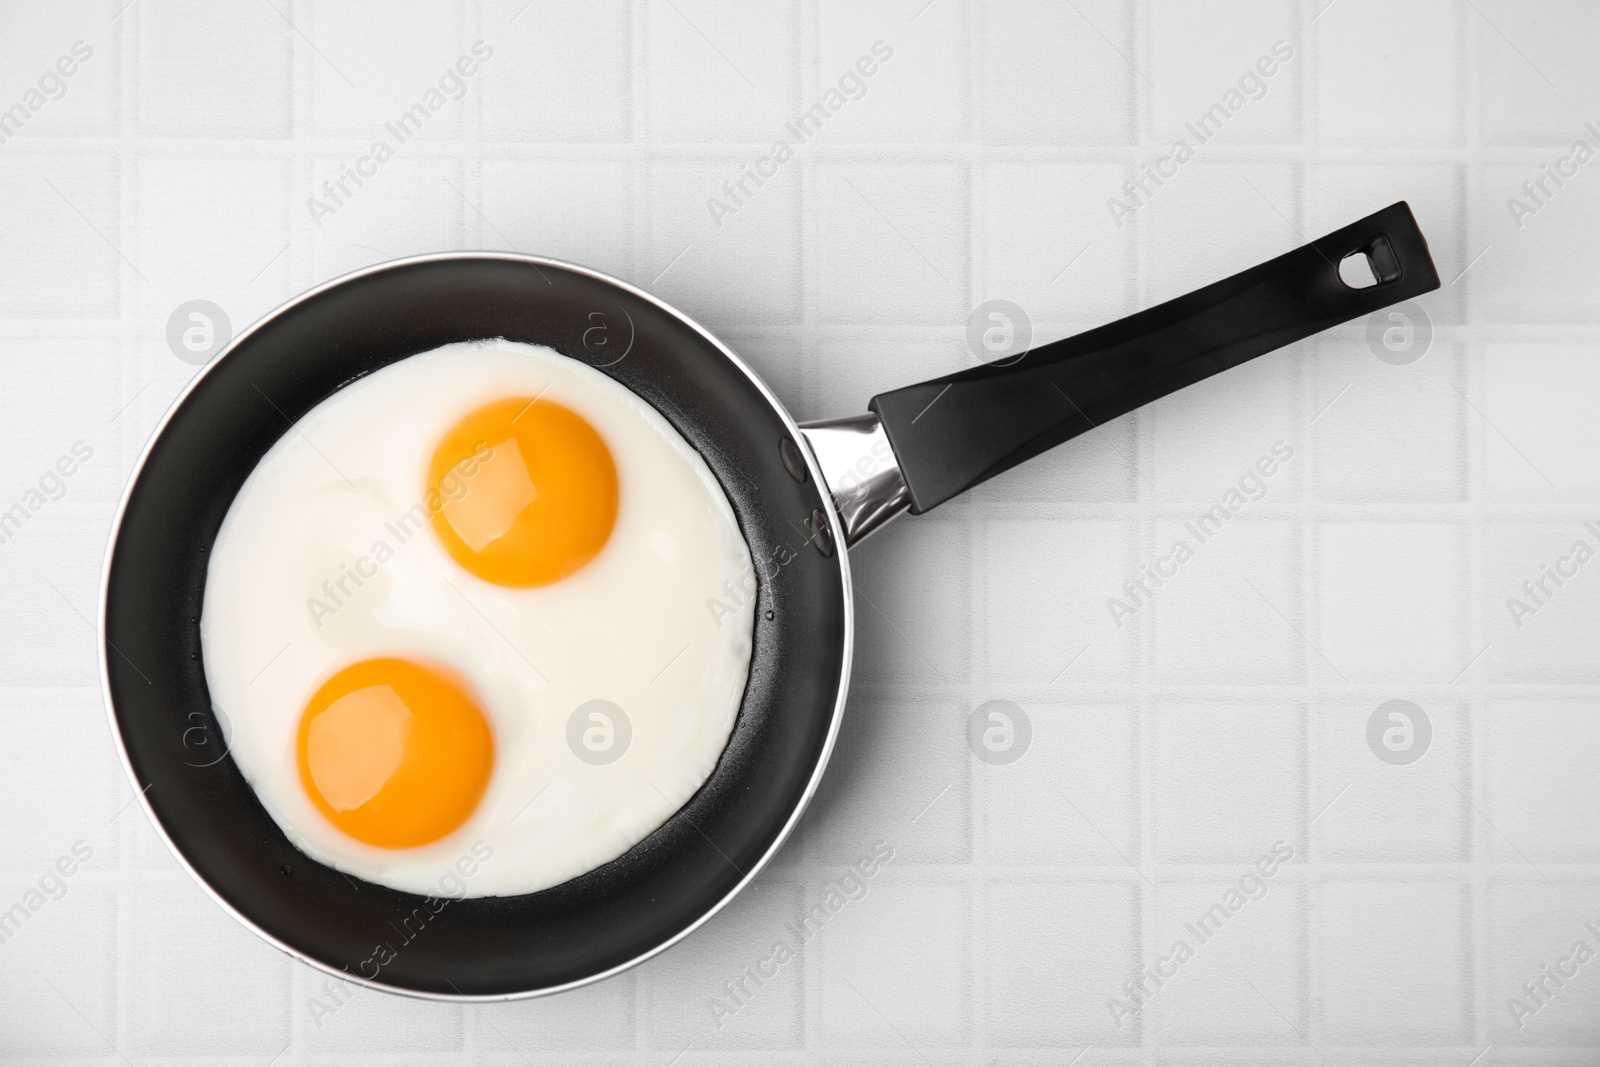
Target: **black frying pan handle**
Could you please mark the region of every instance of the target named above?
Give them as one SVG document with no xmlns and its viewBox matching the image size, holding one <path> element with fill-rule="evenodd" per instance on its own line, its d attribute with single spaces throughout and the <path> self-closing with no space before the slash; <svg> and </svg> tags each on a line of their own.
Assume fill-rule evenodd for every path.
<svg viewBox="0 0 1600 1067">
<path fill-rule="evenodd" d="M 1172 392 L 1322 330 L 1438 288 L 1440 282 L 1423 237 L 1407 204 L 1402 201 L 1282 256 L 1168 302 L 1082 334 L 1032 349 L 1022 357 L 982 366 L 875 396 L 869 406 L 879 417 L 911 492 L 913 513 L 922 512 L 1066 440 Z M 1339 262 L 1357 251 L 1367 255 L 1378 284 L 1354 289 L 1339 278 Z"/>
</svg>

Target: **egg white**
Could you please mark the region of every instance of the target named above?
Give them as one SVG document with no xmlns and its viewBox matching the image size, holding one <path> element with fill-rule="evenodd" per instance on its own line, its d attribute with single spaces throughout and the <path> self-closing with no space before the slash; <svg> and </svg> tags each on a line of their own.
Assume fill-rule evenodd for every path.
<svg viewBox="0 0 1600 1067">
<path fill-rule="evenodd" d="M 754 621 L 752 562 L 729 502 L 705 462 L 653 407 L 606 375 L 546 348 L 495 340 L 454 344 L 399 361 L 342 389 L 305 415 L 263 458 L 241 488 L 222 524 L 209 565 L 201 627 L 204 672 L 235 762 L 291 843 L 321 862 L 372 882 L 433 896 L 515 895 L 551 887 L 614 859 L 665 822 L 708 778 L 728 741 L 747 681 Z M 481 804 L 459 829 L 429 845 L 398 850 L 365 845 L 341 833 L 312 804 L 300 782 L 296 757 L 297 725 L 308 699 L 327 678 L 353 661 L 396 655 L 445 666 L 466 680 L 489 718 L 496 763 Z M 430 528 L 401 518 L 424 498 L 427 466 L 438 441 L 465 413 L 502 398 L 534 395 L 567 406 L 592 424 L 610 448 L 619 476 L 619 507 L 614 531 L 598 555 L 575 574 L 545 587 L 512 590 L 477 579 L 448 557 Z M 632 742 L 617 761 L 599 766 L 580 759 L 568 744 L 568 720 L 580 705 L 598 698 L 621 707 L 631 723 Z"/>
</svg>

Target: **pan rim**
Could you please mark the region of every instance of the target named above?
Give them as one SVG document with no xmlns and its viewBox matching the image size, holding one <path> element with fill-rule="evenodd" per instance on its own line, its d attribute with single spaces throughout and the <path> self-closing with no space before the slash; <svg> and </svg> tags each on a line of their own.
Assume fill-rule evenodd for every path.
<svg viewBox="0 0 1600 1067">
<path fill-rule="evenodd" d="M 170 853 L 203 891 L 236 921 L 281 952 L 346 983 L 421 1000 L 467 1003 L 493 1003 L 532 999 L 577 989 L 620 974 L 666 951 L 700 928 L 736 898 L 780 851 L 813 798 L 833 752 L 845 707 L 854 652 L 853 586 L 843 524 L 819 468 L 794 418 L 761 378 L 715 335 L 682 311 L 638 287 L 600 271 L 554 258 L 498 251 L 452 251 L 397 258 L 350 271 L 300 293 L 258 318 L 192 377 L 156 423 L 132 467 L 115 509 L 101 568 L 97 610 L 97 657 L 101 692 L 117 755 L 140 808 Z M 758 391 L 795 441 L 810 478 L 820 487 L 841 579 L 843 646 L 836 699 L 821 752 L 803 792 L 770 846 L 727 893 L 680 931 L 639 955 L 596 974 L 558 985 L 498 994 L 441 993 L 397 986 L 342 970 L 309 956 L 260 927 L 241 912 L 195 869 L 167 832 L 146 795 L 155 783 L 142 788 L 124 742 L 111 688 L 107 625 L 111 569 L 129 500 L 148 459 L 171 420 L 209 373 L 263 327 L 326 291 L 358 279 L 409 266 L 460 260 L 502 260 L 569 271 L 616 287 L 661 309 L 694 331 L 742 373 Z"/>
</svg>

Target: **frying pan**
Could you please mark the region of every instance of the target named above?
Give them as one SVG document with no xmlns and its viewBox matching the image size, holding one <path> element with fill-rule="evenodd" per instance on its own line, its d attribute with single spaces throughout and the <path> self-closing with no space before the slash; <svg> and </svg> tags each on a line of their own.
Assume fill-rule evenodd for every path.
<svg viewBox="0 0 1600 1067">
<path fill-rule="evenodd" d="M 457 252 L 406 259 L 358 271 L 298 297 L 251 327 L 189 385 L 146 447 L 120 505 L 102 576 L 100 667 L 115 738 L 141 804 L 180 862 L 226 910 L 274 945 L 341 978 L 425 997 L 504 1000 L 574 988 L 637 964 L 688 935 L 748 884 L 790 833 L 823 773 L 844 709 L 853 633 L 848 547 L 902 512 L 921 513 L 1043 451 L 1165 394 L 1314 333 L 1439 287 L 1438 277 L 1409 208 L 1403 201 L 1300 248 L 1190 294 L 1072 338 L 873 398 L 865 415 L 799 426 L 757 376 L 702 327 L 639 289 L 587 269 L 531 256 Z M 729 497 L 759 573 L 752 661 L 739 715 L 725 751 L 707 783 L 667 822 L 616 861 L 533 895 L 452 900 L 423 898 L 345 876 L 293 848 L 228 757 L 202 669 L 199 626 L 209 553 L 230 503 L 259 460 L 296 420 L 344 385 L 394 362 L 451 342 L 491 337 L 538 344 L 599 368 L 653 405 L 703 456 Z M 1341 281 L 1339 263 L 1363 252 L 1377 284 L 1355 289 Z"/>
</svg>

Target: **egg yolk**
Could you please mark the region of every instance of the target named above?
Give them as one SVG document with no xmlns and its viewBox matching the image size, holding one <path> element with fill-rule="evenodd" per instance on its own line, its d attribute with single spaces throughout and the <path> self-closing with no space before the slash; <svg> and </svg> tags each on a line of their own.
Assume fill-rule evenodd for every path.
<svg viewBox="0 0 1600 1067">
<path fill-rule="evenodd" d="M 339 829 L 360 842 L 388 848 L 409 848 L 437 840 L 460 826 L 476 808 L 486 788 L 494 760 L 494 747 L 488 721 L 462 683 L 437 669 L 404 659 L 382 658 L 358 662 L 336 673 L 312 696 L 299 723 L 297 746 L 301 783 L 316 807 Z"/>
<path fill-rule="evenodd" d="M 444 435 L 433 455 L 426 478 L 433 528 L 447 552 L 467 571 L 496 585 L 525 588 L 551 584 L 577 571 L 602 549 L 614 526 L 618 504 L 618 480 L 614 461 L 603 439 L 587 421 L 564 406 L 529 396 L 496 401 L 469 413 Z"/>
</svg>

